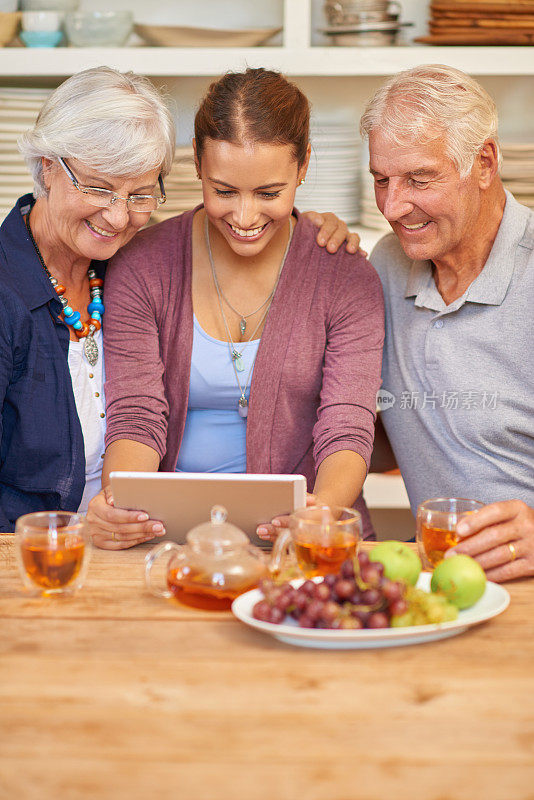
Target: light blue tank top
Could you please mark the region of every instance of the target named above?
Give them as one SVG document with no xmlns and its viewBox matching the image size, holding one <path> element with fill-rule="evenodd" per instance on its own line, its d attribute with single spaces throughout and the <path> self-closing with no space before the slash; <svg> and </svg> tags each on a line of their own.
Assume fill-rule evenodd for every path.
<svg viewBox="0 0 534 800">
<path fill-rule="evenodd" d="M 241 394 L 237 384 L 228 343 L 209 336 L 200 326 L 195 315 L 188 406 L 184 434 L 175 471 L 241 473 L 246 473 L 246 419 L 238 414 L 238 401 Z M 254 363 L 260 339 L 236 347 L 242 354 L 244 370 L 238 373 L 242 388 L 249 379 L 245 398 L 249 398 L 251 378 L 249 374 Z"/>
</svg>

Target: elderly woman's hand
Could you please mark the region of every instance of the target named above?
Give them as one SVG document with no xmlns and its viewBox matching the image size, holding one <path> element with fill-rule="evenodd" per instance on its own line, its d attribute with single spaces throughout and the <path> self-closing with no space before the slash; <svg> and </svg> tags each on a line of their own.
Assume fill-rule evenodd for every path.
<svg viewBox="0 0 534 800">
<path fill-rule="evenodd" d="M 144 512 L 115 508 L 110 487 L 105 487 L 89 503 L 88 511 L 86 515 L 93 543 L 99 548 L 114 550 L 125 549 L 165 534 L 165 530 L 161 522 L 149 519 L 148 515 Z"/>
<path fill-rule="evenodd" d="M 274 518 L 270 523 L 266 523 L 259 526 L 256 531 L 257 536 L 262 540 L 274 542 L 280 533 L 282 529 L 289 527 L 289 515 L 283 515 Z M 306 507 L 312 506 L 317 503 L 316 495 L 307 492 L 306 501 Z"/>
<path fill-rule="evenodd" d="M 356 233 L 350 233 L 346 223 L 331 212 L 327 212 L 321 213 L 312 211 L 302 213 L 319 229 L 316 237 L 316 241 L 321 247 L 325 247 L 331 253 L 335 253 L 344 242 L 346 242 L 345 248 L 348 253 L 353 253 L 359 252 L 365 256 L 368 256 L 366 252 L 359 248 L 360 240 L 360 236 Z"/>
<path fill-rule="evenodd" d="M 457 531 L 462 541 L 452 549 L 447 551 L 446 557 L 459 553 L 466 554 L 476 559 L 484 569 L 489 580 L 500 582 L 534 575 L 534 510 L 518 499 L 490 504 L 464 517 L 457 525 Z"/>
</svg>

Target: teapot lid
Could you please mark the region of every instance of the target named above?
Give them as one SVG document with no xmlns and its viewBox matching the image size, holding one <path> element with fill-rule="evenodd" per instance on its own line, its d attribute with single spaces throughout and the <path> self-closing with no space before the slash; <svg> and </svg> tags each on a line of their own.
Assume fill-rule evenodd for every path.
<svg viewBox="0 0 534 800">
<path fill-rule="evenodd" d="M 217 554 L 224 550 L 231 549 L 245 545 L 249 543 L 249 537 L 236 526 L 226 521 L 228 512 L 222 505 L 214 505 L 210 513 L 210 522 L 202 523 L 192 529 L 187 535 L 187 540 L 193 547 Z"/>
</svg>

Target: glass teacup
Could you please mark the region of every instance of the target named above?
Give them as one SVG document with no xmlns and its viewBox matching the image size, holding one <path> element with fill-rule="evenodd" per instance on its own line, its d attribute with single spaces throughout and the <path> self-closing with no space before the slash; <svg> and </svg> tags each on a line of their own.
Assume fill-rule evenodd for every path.
<svg viewBox="0 0 534 800">
<path fill-rule="evenodd" d="M 270 567 L 273 574 L 282 572 L 287 558 L 288 550 L 295 557 L 301 571 L 308 578 L 338 572 L 343 562 L 356 556 L 362 534 L 361 515 L 353 509 L 336 506 L 314 506 L 297 510 L 289 517 L 289 528 L 279 535 L 273 547 L 272 558 Z"/>
<path fill-rule="evenodd" d="M 425 569 L 433 569 L 444 557 L 445 552 L 460 541 L 456 531 L 456 526 L 460 519 L 467 514 L 472 513 L 484 505 L 479 501 L 463 498 L 435 498 L 426 501 L 418 506 L 416 521 L 416 540 L 418 545 L 419 553 Z"/>
<path fill-rule="evenodd" d="M 15 533 L 15 546 L 20 573 L 26 588 L 35 594 L 52 595 L 71 594 L 82 586 L 87 570 L 91 545 L 85 517 L 76 513 L 57 511 L 50 511 L 27 514 L 17 519 Z"/>
</svg>

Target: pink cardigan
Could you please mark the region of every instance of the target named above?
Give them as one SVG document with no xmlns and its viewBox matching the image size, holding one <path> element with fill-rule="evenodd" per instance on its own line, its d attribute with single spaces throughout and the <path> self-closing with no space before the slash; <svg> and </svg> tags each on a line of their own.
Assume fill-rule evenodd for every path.
<svg viewBox="0 0 534 800">
<path fill-rule="evenodd" d="M 369 464 L 373 443 L 376 395 L 379 386 L 384 329 L 382 285 L 372 266 L 361 256 L 348 255 L 344 250 L 332 256 L 315 243 L 316 229 L 300 216 L 259 345 L 251 385 L 247 432 L 247 473 L 304 474 L 312 491 L 316 471 L 324 457 L 341 450 L 354 450 Z M 121 438 L 137 441 L 154 448 L 161 455 L 161 471 L 174 471 L 181 443 L 187 414 L 193 332 L 192 280 L 192 220 L 196 209 L 140 232 L 112 261 L 106 274 L 105 295 L 106 310 L 105 345 L 107 420 L 106 446 Z M 363 515 L 365 536 L 373 534 L 367 510 L 361 496 L 355 505 Z"/>
</svg>

